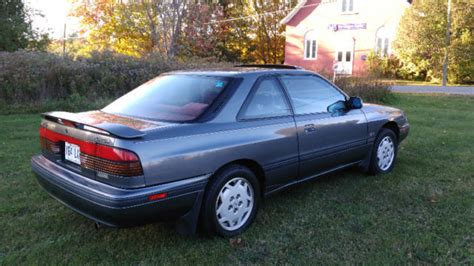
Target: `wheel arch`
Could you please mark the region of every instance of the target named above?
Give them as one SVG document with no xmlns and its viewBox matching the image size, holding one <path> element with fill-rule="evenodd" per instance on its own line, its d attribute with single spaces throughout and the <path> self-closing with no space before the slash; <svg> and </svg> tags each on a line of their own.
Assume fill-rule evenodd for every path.
<svg viewBox="0 0 474 266">
<path fill-rule="evenodd" d="M 389 121 L 382 126 L 381 130 L 383 129 L 387 129 L 392 130 L 395 134 L 397 138 L 397 142 L 399 141 L 400 137 L 400 131 L 397 123 L 393 121 Z"/>
<path fill-rule="evenodd" d="M 209 181 L 209 185 L 213 181 L 215 177 L 219 175 L 224 169 L 232 165 L 240 165 L 245 167 L 252 171 L 255 175 L 256 176 L 260 186 L 260 193 L 263 197 L 265 190 L 265 182 L 266 178 L 264 169 L 263 168 L 257 161 L 250 159 L 246 159 L 242 158 L 244 159 L 239 159 L 228 162 L 225 164 L 221 166 L 214 172 Z"/>
</svg>

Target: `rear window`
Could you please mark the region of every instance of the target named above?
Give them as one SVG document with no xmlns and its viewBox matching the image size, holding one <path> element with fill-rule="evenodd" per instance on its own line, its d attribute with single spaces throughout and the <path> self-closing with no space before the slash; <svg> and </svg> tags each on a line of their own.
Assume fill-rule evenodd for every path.
<svg viewBox="0 0 474 266">
<path fill-rule="evenodd" d="M 104 108 L 102 111 L 109 113 L 119 114 L 157 120 L 176 122 L 182 122 L 191 121 L 202 115 L 224 90 L 230 81 L 230 78 L 222 77 L 215 77 L 192 75 L 164 75 L 151 80 L 126 94 Z"/>
</svg>

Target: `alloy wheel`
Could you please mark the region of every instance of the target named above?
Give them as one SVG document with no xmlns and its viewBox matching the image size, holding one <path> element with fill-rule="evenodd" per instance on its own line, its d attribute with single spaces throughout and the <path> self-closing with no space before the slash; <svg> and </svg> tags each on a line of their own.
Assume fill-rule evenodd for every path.
<svg viewBox="0 0 474 266">
<path fill-rule="evenodd" d="M 230 180 L 223 186 L 218 195 L 216 203 L 216 217 L 218 222 L 225 230 L 232 231 L 239 229 L 246 223 L 250 216 L 254 206 L 254 193 L 252 185 L 245 178 L 237 177 Z"/>
</svg>

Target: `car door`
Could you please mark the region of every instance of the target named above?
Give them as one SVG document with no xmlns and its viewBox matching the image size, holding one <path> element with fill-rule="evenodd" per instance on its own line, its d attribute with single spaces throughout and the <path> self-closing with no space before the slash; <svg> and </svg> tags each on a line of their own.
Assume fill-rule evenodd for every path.
<svg viewBox="0 0 474 266">
<path fill-rule="evenodd" d="M 293 115 L 289 101 L 279 81 L 273 76 L 263 76 L 257 81 L 241 109 L 238 116 L 239 124 L 246 127 L 247 136 L 251 139 L 249 146 L 241 147 L 247 150 L 251 149 L 253 155 L 262 166 L 265 172 L 266 179 L 265 181 L 266 191 L 270 191 L 284 185 L 298 180 L 298 170 L 299 160 L 297 134 Z"/>
<path fill-rule="evenodd" d="M 284 75 L 279 78 L 286 89 L 293 108 L 297 130 L 299 153 L 299 177 L 304 178 L 345 165 L 362 160 L 368 151 L 367 140 L 367 121 L 363 112 L 359 109 L 348 110 L 345 106 L 347 96 L 325 79 L 315 75 Z"/>
</svg>

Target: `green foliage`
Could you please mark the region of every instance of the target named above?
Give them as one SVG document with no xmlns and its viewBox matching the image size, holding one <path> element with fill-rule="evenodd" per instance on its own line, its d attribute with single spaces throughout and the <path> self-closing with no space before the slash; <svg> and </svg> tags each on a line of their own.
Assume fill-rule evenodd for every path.
<svg viewBox="0 0 474 266">
<path fill-rule="evenodd" d="M 440 79 L 442 75 L 442 67 L 444 59 L 447 22 L 447 1 L 433 0 L 419 0 L 413 2 L 412 7 L 407 9 L 406 14 L 402 17 L 397 39 L 395 42 L 395 50 L 402 64 L 400 71 L 400 75 L 404 78 L 411 78 L 429 80 L 435 81 Z M 452 1 L 452 15 L 451 40 L 448 50 L 450 55 L 449 60 L 449 80 L 452 82 L 474 82 L 474 38 L 473 34 L 474 16 L 473 17 L 474 6 L 471 1 L 462 0 Z"/>
<path fill-rule="evenodd" d="M 398 78 L 398 72 L 400 65 L 398 58 L 392 55 L 383 57 L 374 52 L 372 52 L 368 55 L 366 63 L 368 71 L 370 76 L 380 78 L 378 77 L 387 78 Z"/>
<path fill-rule="evenodd" d="M 352 96 L 357 96 L 368 102 L 374 102 L 376 103 L 385 102 L 391 98 L 390 84 L 386 82 L 381 82 L 376 79 L 368 77 L 343 77 L 336 80 L 336 85 L 349 95 Z"/>
<path fill-rule="evenodd" d="M 159 55 L 153 54 L 138 58 L 107 52 L 94 52 L 92 57 L 80 57 L 75 59 L 42 52 L 31 52 L 19 51 L 14 53 L 0 52 L 0 100 L 10 105 L 21 104 L 36 105 L 53 101 L 70 100 L 74 103 L 81 104 L 82 99 L 89 101 L 98 101 L 118 97 L 146 81 L 163 73 L 171 70 L 196 68 L 206 66 L 211 67 L 217 64 L 193 58 L 188 61 L 167 60 Z"/>
<path fill-rule="evenodd" d="M 26 48 L 29 42 L 28 37 L 31 33 L 31 25 L 28 20 L 28 17 L 22 0 L 2 0 L 0 3 L 0 51 L 15 51 L 19 49 Z"/>
<path fill-rule="evenodd" d="M 21 114 L 30 114 L 47 112 L 55 110 L 58 110 L 70 112 L 79 112 L 84 111 L 101 109 L 114 100 L 112 99 L 99 99 L 91 100 L 85 97 L 78 94 L 74 94 L 64 99 L 52 100 L 46 100 L 41 102 L 8 104 L 4 101 L 0 100 L 0 115 Z"/>
<path fill-rule="evenodd" d="M 38 32 L 33 29 L 31 24 L 30 13 L 26 8 L 22 0 L 2 0 L 0 3 L 0 51 L 15 51 L 21 49 L 39 50 L 44 51 L 47 47 L 50 41 L 48 34 Z"/>
</svg>

